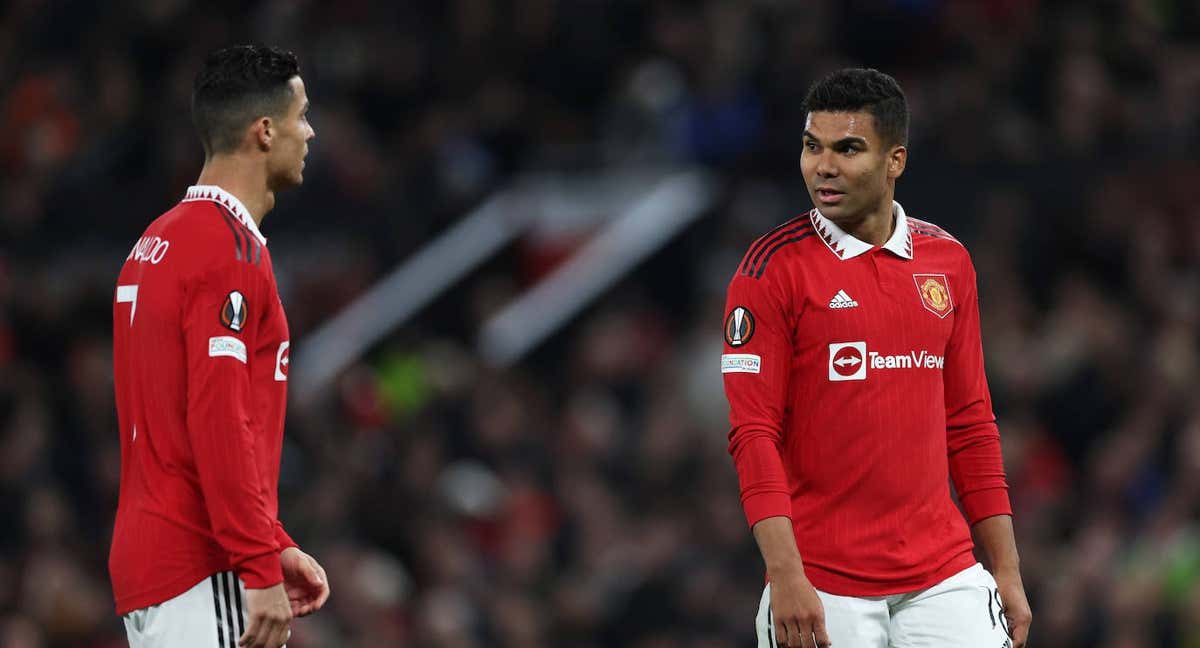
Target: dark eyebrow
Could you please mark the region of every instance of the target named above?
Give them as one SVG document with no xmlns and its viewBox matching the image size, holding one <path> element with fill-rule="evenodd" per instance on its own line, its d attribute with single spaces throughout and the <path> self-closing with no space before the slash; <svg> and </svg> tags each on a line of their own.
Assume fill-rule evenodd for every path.
<svg viewBox="0 0 1200 648">
<path fill-rule="evenodd" d="M 868 144 L 867 139 L 860 137 L 847 137 L 836 141 L 831 145 L 835 148 L 845 147 L 855 144 L 857 144 L 867 148 Z M 814 140 L 818 143 L 821 143 L 820 139 L 815 136 L 809 131 L 805 130 L 802 135 L 802 137 Z"/>
</svg>

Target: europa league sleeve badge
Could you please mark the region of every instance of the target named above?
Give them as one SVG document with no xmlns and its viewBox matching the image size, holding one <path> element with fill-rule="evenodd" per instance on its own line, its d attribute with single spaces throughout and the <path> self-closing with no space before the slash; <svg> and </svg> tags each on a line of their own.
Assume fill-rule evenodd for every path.
<svg viewBox="0 0 1200 648">
<path fill-rule="evenodd" d="M 228 294 L 221 308 L 220 315 L 220 320 L 221 324 L 232 331 L 239 332 L 243 329 L 247 318 L 247 309 L 246 300 L 241 292 L 234 290 Z"/>
<path fill-rule="evenodd" d="M 724 329 L 725 343 L 731 347 L 740 347 L 748 343 L 755 331 L 756 326 L 754 317 L 749 310 L 744 307 L 738 306 L 729 313 L 725 321 Z"/>
</svg>

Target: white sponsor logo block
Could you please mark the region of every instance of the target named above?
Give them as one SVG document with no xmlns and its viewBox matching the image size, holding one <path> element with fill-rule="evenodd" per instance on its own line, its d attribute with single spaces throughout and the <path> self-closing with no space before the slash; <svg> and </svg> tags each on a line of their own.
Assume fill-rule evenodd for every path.
<svg viewBox="0 0 1200 648">
<path fill-rule="evenodd" d="M 873 370 L 908 369 L 931 369 L 940 370 L 944 369 L 945 356 L 932 354 L 927 350 L 917 350 L 902 354 L 891 355 L 867 350 L 865 342 L 850 342 L 829 344 L 829 381 L 865 380 L 868 366 Z"/>
<path fill-rule="evenodd" d="M 830 343 L 829 348 L 829 358 L 828 375 L 830 381 L 841 381 L 866 380 L 866 341 L 844 343 Z"/>
<path fill-rule="evenodd" d="M 290 361 L 290 355 L 289 351 L 290 345 L 290 341 L 282 341 L 278 349 L 277 354 L 275 373 L 274 377 L 276 381 L 286 381 L 288 377 L 288 372 Z"/>
<path fill-rule="evenodd" d="M 243 363 L 247 363 L 247 351 L 244 342 L 232 336 L 219 336 L 210 338 L 208 355 L 211 357 L 231 357 L 237 359 Z"/>
<path fill-rule="evenodd" d="M 751 373 L 756 374 L 760 373 L 761 365 L 761 359 L 759 355 L 749 354 L 723 354 L 721 357 L 721 373 Z"/>
</svg>

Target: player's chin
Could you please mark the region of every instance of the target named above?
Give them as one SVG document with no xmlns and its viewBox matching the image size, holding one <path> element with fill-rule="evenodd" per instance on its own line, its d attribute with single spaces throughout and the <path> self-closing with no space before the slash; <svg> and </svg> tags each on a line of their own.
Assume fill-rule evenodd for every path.
<svg viewBox="0 0 1200 648">
<path fill-rule="evenodd" d="M 828 204 L 814 197 L 813 202 L 820 213 L 831 220 L 837 220 L 840 215 L 844 212 L 844 207 L 840 203 L 836 204 Z"/>
<path fill-rule="evenodd" d="M 302 169 L 298 169 L 293 172 L 282 176 L 277 183 L 280 189 L 292 189 L 301 186 L 303 183 L 304 178 Z"/>
</svg>

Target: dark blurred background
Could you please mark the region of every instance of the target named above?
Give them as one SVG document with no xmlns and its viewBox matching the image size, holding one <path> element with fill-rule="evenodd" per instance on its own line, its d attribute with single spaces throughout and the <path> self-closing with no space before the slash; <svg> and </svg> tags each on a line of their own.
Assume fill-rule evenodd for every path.
<svg viewBox="0 0 1200 648">
<path fill-rule="evenodd" d="M 1002 435 L 1026 586 L 1035 612 L 1032 645 L 1062 647 L 1200 646 L 1200 309 L 1200 163 L 1200 2 L 1132 0 L 1090 2 L 885 0 L 528 0 L 195 2 L 190 0 L 87 2 L 14 0 L 0 13 L 0 647 L 123 647 L 123 627 L 113 611 L 105 564 L 120 472 L 110 348 L 113 285 L 121 263 L 146 224 L 179 200 L 204 161 L 188 115 L 191 79 L 208 50 L 244 41 L 278 44 L 299 54 L 316 130 L 304 186 L 283 196 L 265 222 L 296 354 L 281 487 L 281 518 L 293 536 L 328 568 L 334 594 L 324 612 L 295 623 L 291 646 L 742 648 L 751 646 L 763 569 L 740 509 L 718 364 L 724 289 L 742 252 L 760 233 L 810 207 L 798 170 L 803 94 L 815 78 L 844 65 L 869 65 L 898 77 L 913 112 L 909 167 L 896 192 L 909 214 L 941 224 L 967 244 L 978 268 L 987 367 Z M 311 396 L 297 396 L 307 337 L 381 278 L 497 193 L 536 175 L 581 179 L 695 167 L 707 168 L 713 193 L 701 215 L 516 362 L 487 362 L 478 342 L 483 323 L 545 278 L 620 213 L 574 220 L 549 214 L 389 331 Z"/>
</svg>

